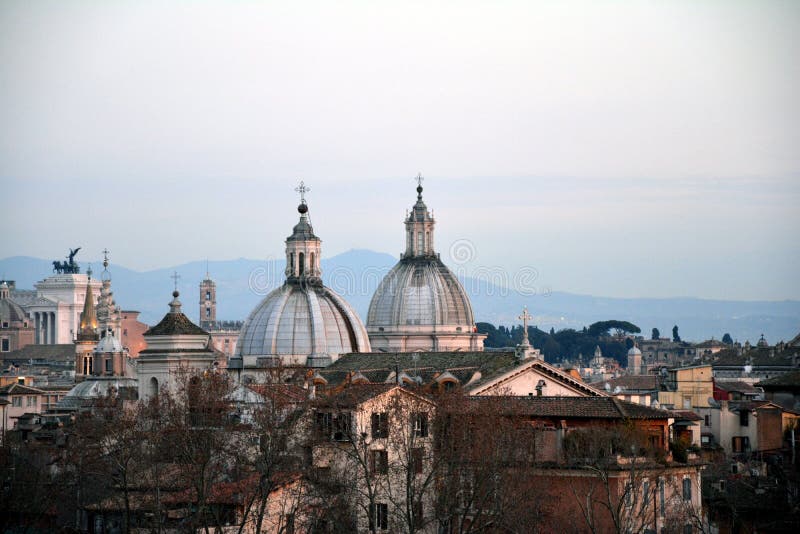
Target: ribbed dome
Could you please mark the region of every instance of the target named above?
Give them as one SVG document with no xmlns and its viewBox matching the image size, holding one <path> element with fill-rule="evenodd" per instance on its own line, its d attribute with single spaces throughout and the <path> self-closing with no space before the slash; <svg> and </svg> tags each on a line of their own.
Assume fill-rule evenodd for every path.
<svg viewBox="0 0 800 534">
<path fill-rule="evenodd" d="M 320 284 L 296 283 L 286 283 L 268 294 L 249 316 L 240 332 L 236 351 L 238 357 L 280 357 L 281 362 L 287 364 L 317 366 L 329 364 L 332 357 L 349 352 L 370 352 L 370 346 L 366 331 L 358 316 L 342 297 Z"/>
<path fill-rule="evenodd" d="M 0 298 L 0 321 L 11 323 L 23 322 L 27 320 L 24 310 L 18 304 L 7 298 Z"/>
<path fill-rule="evenodd" d="M 469 300 L 463 288 L 452 272 L 437 257 L 404 258 L 385 277 L 374 294 L 370 304 L 367 321 L 368 329 L 408 325 L 461 327 L 463 331 L 470 332 L 474 323 L 473 314 Z"/>
</svg>

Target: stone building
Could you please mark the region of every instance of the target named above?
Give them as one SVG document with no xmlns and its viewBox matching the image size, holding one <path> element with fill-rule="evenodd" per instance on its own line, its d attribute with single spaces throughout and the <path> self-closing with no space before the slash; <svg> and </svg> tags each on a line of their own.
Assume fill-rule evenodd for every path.
<svg viewBox="0 0 800 534">
<path fill-rule="evenodd" d="M 6 353 L 17 350 L 34 342 L 34 328 L 30 319 L 22 308 L 10 298 L 10 289 L 7 281 L 0 281 L 0 352 Z"/>
<path fill-rule="evenodd" d="M 72 344 L 80 328 L 80 316 L 88 286 L 96 303 L 100 296 L 101 281 L 92 280 L 88 274 L 73 273 L 52 275 L 35 284 L 35 291 L 23 290 L 11 290 L 11 299 L 18 303 L 28 315 L 34 327 L 34 344 Z"/>
<path fill-rule="evenodd" d="M 371 300 L 367 318 L 367 329 L 373 351 L 402 352 L 425 351 L 483 350 L 485 335 L 477 333 L 470 301 L 463 287 L 454 274 L 444 265 L 434 247 L 434 233 L 435 221 L 422 198 L 421 182 L 417 189 L 417 201 L 405 220 L 406 234 L 406 249 L 400 260 L 381 282 Z"/>
<path fill-rule="evenodd" d="M 345 300 L 322 283 L 320 266 L 321 240 L 315 234 L 310 222 L 305 199 L 303 195 L 298 209 L 300 220 L 286 240 L 286 279 L 283 285 L 270 292 L 249 315 L 240 332 L 235 354 L 228 362 L 228 372 L 264 381 L 269 369 L 277 367 L 324 367 L 337 359 L 343 353 L 370 351 L 370 342 L 360 318 Z M 307 190 L 302 183 L 299 189 L 302 195 Z"/>
<path fill-rule="evenodd" d="M 190 321 L 181 309 L 181 303 L 178 299 L 180 293 L 175 289 L 170 305 L 170 310 L 159 323 L 148 330 L 144 335 L 148 348 L 140 352 L 137 361 L 138 392 L 139 398 L 145 400 L 157 395 L 162 388 L 174 391 L 180 383 L 182 375 L 214 370 L 218 354 L 213 350 L 208 333 Z"/>
</svg>

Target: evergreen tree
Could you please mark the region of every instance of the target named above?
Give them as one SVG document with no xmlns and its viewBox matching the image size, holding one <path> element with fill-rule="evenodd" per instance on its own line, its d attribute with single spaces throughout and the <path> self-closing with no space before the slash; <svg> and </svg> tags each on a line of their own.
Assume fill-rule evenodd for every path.
<svg viewBox="0 0 800 534">
<path fill-rule="evenodd" d="M 680 338 L 677 325 L 674 325 L 672 331 L 673 342 L 681 342 L 681 338 Z"/>
<path fill-rule="evenodd" d="M 731 345 L 733 344 L 733 340 L 730 334 L 729 333 L 725 333 L 722 338 L 722 342 L 726 344 Z"/>
<path fill-rule="evenodd" d="M 654 340 L 658 340 L 660 337 L 660 332 L 658 328 L 653 328 L 652 330 L 652 334 L 651 339 Z"/>
</svg>

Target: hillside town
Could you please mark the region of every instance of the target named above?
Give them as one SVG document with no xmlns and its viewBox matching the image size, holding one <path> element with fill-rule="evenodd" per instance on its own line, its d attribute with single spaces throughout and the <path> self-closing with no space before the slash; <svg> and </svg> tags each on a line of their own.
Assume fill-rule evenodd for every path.
<svg viewBox="0 0 800 534">
<path fill-rule="evenodd" d="M 555 360 L 549 356 L 527 307 L 512 328 L 519 340 L 508 346 L 489 346 L 487 329 L 478 327 L 468 293 L 441 258 L 434 238 L 437 221 L 425 203 L 421 175 L 404 222 L 405 250 L 373 294 L 365 322 L 343 297 L 322 283 L 322 242 L 311 222 L 308 189 L 301 181 L 295 226 L 291 227 L 287 206 L 272 206 L 286 212 L 285 280 L 244 318 L 217 318 L 216 285 L 210 272 L 198 283 L 198 295 L 180 295 L 175 272 L 172 295 L 165 290 L 163 319 L 150 326 L 113 297 L 113 266 L 105 249 L 102 273 L 79 272 L 76 248 L 33 288 L 18 287 L 11 279 L 0 282 L 0 417 L 0 532 L 179 533 L 413 532 L 436 533 L 498 532 L 795 532 L 800 522 L 800 493 L 797 446 L 800 411 L 800 332 L 792 339 L 681 341 L 676 325 L 672 337 L 642 336 L 639 327 L 610 318 L 575 333 L 598 340 L 593 352 Z M 185 302 L 198 307 L 198 325 L 188 319 Z"/>
</svg>

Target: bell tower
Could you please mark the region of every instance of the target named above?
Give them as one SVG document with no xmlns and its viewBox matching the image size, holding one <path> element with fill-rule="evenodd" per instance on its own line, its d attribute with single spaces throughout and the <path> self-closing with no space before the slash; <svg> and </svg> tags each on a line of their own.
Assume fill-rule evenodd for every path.
<svg viewBox="0 0 800 534">
<path fill-rule="evenodd" d="M 294 226 L 292 235 L 286 239 L 286 267 L 285 274 L 289 283 L 301 283 L 313 285 L 321 285 L 321 269 L 320 264 L 321 240 L 315 235 L 308 216 L 308 206 L 304 195 L 311 190 L 301 181 L 296 190 L 300 195 L 300 203 L 297 208 L 300 215 L 299 223 Z"/>
<path fill-rule="evenodd" d="M 410 212 L 405 221 L 406 231 L 406 250 L 401 258 L 428 257 L 435 256 L 434 245 L 433 241 L 435 221 L 424 202 L 422 198 L 422 193 L 423 189 L 421 184 L 423 180 L 422 174 L 418 174 L 416 178 L 418 185 L 416 189 L 418 194 L 417 201 Z"/>
<path fill-rule="evenodd" d="M 204 329 L 212 328 L 214 323 L 216 323 L 216 283 L 211 279 L 207 269 L 205 279 L 201 282 L 199 287 L 200 291 L 199 297 L 199 319 L 200 327 Z"/>
</svg>

